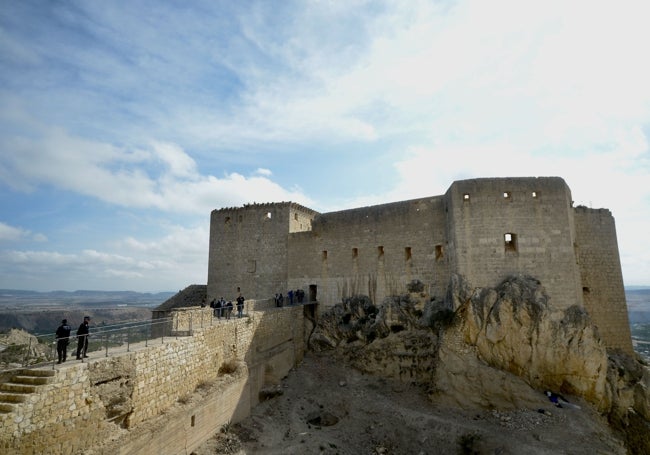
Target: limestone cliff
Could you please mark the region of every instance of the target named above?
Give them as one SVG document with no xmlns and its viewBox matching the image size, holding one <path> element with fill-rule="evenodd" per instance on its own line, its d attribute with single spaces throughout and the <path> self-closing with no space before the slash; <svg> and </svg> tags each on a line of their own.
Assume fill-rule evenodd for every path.
<svg viewBox="0 0 650 455">
<path fill-rule="evenodd" d="M 323 314 L 310 340 L 310 348 L 318 350 L 335 349 L 362 371 L 425 385 L 437 400 L 462 407 L 514 408 L 539 405 L 540 396 L 545 390 L 582 397 L 623 430 L 632 419 L 641 418 L 644 429 L 650 419 L 650 371 L 647 366 L 621 352 L 608 352 L 585 310 L 577 304 L 564 310 L 554 307 L 542 284 L 534 277 L 519 275 L 510 277 L 495 288 L 474 288 L 461 276 L 453 275 L 444 302 L 430 299 L 421 283 L 410 283 L 409 294 L 387 298 L 379 306 L 362 296 L 350 298 Z"/>
</svg>

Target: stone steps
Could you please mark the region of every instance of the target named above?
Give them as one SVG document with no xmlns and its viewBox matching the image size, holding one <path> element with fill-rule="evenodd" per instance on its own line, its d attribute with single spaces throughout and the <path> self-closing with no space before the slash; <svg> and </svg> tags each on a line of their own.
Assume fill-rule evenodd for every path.
<svg viewBox="0 0 650 455">
<path fill-rule="evenodd" d="M 37 392 L 40 386 L 50 383 L 56 373 L 54 370 L 36 369 L 24 369 L 19 371 L 8 381 L 0 384 L 0 413 L 9 413 L 15 410 L 15 406 L 26 401 L 30 394 Z"/>
</svg>

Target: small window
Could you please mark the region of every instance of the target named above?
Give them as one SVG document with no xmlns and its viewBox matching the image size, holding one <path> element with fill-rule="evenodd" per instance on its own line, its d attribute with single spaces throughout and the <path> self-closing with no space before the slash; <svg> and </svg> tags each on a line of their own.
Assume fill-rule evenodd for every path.
<svg viewBox="0 0 650 455">
<path fill-rule="evenodd" d="M 438 260 L 442 259 L 444 255 L 443 250 L 443 246 L 440 244 L 436 245 L 435 246 L 435 259 Z"/>
<path fill-rule="evenodd" d="M 323 261 L 327 260 L 328 253 L 327 250 L 323 250 L 322 253 L 322 259 Z"/>
<path fill-rule="evenodd" d="M 296 213 L 294 213 L 294 220 L 297 221 L 298 221 L 298 214 Z"/>
<path fill-rule="evenodd" d="M 267 212 L 265 216 L 266 219 L 270 219 L 272 218 L 272 214 L 271 212 Z"/>
<path fill-rule="evenodd" d="M 463 201 L 468 202 L 469 202 L 470 198 L 470 197 L 469 193 L 464 193 L 463 196 Z"/>
<path fill-rule="evenodd" d="M 406 261 L 410 261 L 412 258 L 412 252 L 411 247 L 405 247 L 405 259 Z"/>
<path fill-rule="evenodd" d="M 539 194 L 537 191 L 532 191 L 531 196 L 533 198 L 537 198 Z"/>
<path fill-rule="evenodd" d="M 503 198 L 506 199 L 511 199 L 511 192 L 509 191 L 507 191 L 503 193 Z"/>
<path fill-rule="evenodd" d="M 191 418 L 191 427 L 194 427 L 195 425 L 195 415 L 192 415 Z"/>
<path fill-rule="evenodd" d="M 508 252 L 516 252 L 517 250 L 517 238 L 516 234 L 512 233 L 508 233 L 504 234 L 504 241 L 505 251 Z"/>
<path fill-rule="evenodd" d="M 384 254 L 384 247 L 382 246 L 378 246 L 378 256 L 379 258 L 383 258 Z"/>
<path fill-rule="evenodd" d="M 584 287 L 582 288 L 583 290 L 583 294 L 589 294 L 590 292 L 590 288 L 588 287 Z"/>
<path fill-rule="evenodd" d="M 352 248 L 352 257 L 356 259 L 358 256 L 358 248 Z"/>
<path fill-rule="evenodd" d="M 230 224 L 231 220 L 231 217 L 230 216 L 226 216 L 224 221 L 226 225 L 227 224 Z"/>
</svg>

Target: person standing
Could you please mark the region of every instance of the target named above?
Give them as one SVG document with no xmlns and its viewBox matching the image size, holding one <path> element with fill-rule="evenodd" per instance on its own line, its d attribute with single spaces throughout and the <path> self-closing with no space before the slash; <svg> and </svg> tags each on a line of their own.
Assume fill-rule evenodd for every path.
<svg viewBox="0 0 650 455">
<path fill-rule="evenodd" d="M 226 315 L 226 319 L 229 320 L 233 309 L 233 306 L 232 301 L 228 301 L 226 304 L 226 309 L 225 311 Z"/>
<path fill-rule="evenodd" d="M 67 323 L 67 319 L 63 319 L 60 326 L 57 329 L 55 334 L 57 342 L 57 346 L 58 364 L 66 361 L 67 357 L 67 348 L 71 331 L 71 327 Z"/>
<path fill-rule="evenodd" d="M 237 308 L 238 318 L 242 318 L 243 316 L 243 311 L 245 298 L 240 293 L 237 298 L 236 300 L 237 302 Z"/>
<path fill-rule="evenodd" d="M 89 326 L 90 316 L 85 316 L 77 331 L 77 336 L 78 342 L 76 359 L 79 360 L 83 357 L 84 358 L 88 357 L 86 354 L 88 347 Z"/>
<path fill-rule="evenodd" d="M 215 303 L 216 313 L 218 319 L 221 319 L 222 314 L 223 302 L 223 297 Z"/>
</svg>

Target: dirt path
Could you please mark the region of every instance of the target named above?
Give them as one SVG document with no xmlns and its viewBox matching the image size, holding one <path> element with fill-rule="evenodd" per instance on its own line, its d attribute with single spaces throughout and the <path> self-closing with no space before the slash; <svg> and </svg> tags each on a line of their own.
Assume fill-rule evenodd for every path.
<svg viewBox="0 0 650 455">
<path fill-rule="evenodd" d="M 331 356 L 308 353 L 299 368 L 292 370 L 277 389 L 280 394 L 261 403 L 245 421 L 232 425 L 212 438 L 196 451 L 196 455 L 221 454 L 292 454 L 387 455 L 412 454 L 419 455 L 469 453 L 497 454 L 625 454 L 623 446 L 612 434 L 604 419 L 583 403 L 578 403 L 582 408 L 556 408 L 540 393 L 539 408 L 506 412 L 491 410 L 464 411 L 444 408 L 431 402 L 419 386 L 397 383 L 363 374 L 343 365 Z"/>
</svg>

